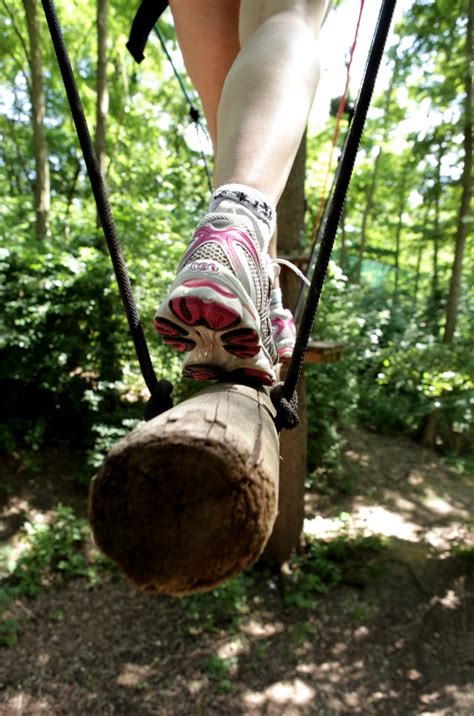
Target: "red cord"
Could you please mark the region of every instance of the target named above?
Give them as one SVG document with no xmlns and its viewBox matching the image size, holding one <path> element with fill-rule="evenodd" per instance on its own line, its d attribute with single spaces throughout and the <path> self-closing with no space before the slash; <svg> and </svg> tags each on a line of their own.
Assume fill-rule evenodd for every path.
<svg viewBox="0 0 474 716">
<path fill-rule="evenodd" d="M 353 42 L 351 47 L 349 59 L 346 68 L 346 80 L 344 92 L 339 104 L 335 129 L 332 142 L 331 150 L 323 187 L 319 204 L 317 216 L 314 225 L 311 240 L 312 245 L 316 239 L 326 201 L 327 186 L 331 172 L 334 154 L 335 149 L 339 135 L 342 116 L 345 108 L 347 99 L 350 79 L 350 71 L 356 47 L 365 0 L 360 0 L 360 5 L 358 18 Z"/>
</svg>

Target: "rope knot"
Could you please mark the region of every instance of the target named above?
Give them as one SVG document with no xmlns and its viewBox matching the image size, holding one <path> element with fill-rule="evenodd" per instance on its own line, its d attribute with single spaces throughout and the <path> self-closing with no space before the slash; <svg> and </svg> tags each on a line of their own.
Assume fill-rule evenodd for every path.
<svg viewBox="0 0 474 716">
<path fill-rule="evenodd" d="M 299 424 L 298 409 L 298 400 L 296 390 L 293 394 L 292 398 L 288 400 L 283 393 L 284 383 L 279 383 L 271 389 L 270 396 L 273 404 L 276 409 L 277 413 L 274 420 L 277 431 L 280 432 L 283 428 L 288 429 L 293 429 Z"/>
<path fill-rule="evenodd" d="M 194 123 L 198 124 L 200 120 L 200 113 L 198 109 L 195 106 L 191 105 L 189 109 L 189 115 L 191 119 Z"/>
<path fill-rule="evenodd" d="M 148 421 L 172 408 L 173 406 L 173 401 L 171 395 L 173 388 L 171 382 L 165 379 L 163 379 L 156 382 L 150 397 L 145 407 L 144 414 L 145 421 Z"/>
</svg>

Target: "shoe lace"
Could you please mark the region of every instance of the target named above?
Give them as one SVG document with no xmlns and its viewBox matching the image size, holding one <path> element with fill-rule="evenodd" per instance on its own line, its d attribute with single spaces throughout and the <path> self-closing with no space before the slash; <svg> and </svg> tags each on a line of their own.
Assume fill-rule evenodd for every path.
<svg viewBox="0 0 474 716">
<path fill-rule="evenodd" d="M 310 286 L 310 282 L 300 269 L 294 264 L 288 260 L 281 258 L 272 258 L 271 262 L 273 266 L 273 274 L 275 279 L 279 276 L 281 269 L 281 265 L 285 266 L 294 272 L 297 277 L 301 280 L 308 286 Z"/>
</svg>

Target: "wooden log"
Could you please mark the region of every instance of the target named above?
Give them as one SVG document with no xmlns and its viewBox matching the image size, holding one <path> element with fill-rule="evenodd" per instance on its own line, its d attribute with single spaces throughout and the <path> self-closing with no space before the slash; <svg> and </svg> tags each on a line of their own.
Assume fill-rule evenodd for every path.
<svg viewBox="0 0 474 716">
<path fill-rule="evenodd" d="M 338 341 L 322 341 L 310 340 L 305 356 L 305 364 L 325 364 L 338 362 L 341 358 L 343 350 L 347 347 L 346 343 Z"/>
<path fill-rule="evenodd" d="M 92 483 L 90 497 L 90 518 L 97 546 L 121 567 L 127 577 L 141 590 L 172 595 L 182 595 L 211 589 L 257 560 L 270 536 L 277 513 L 279 469 L 279 440 L 273 421 L 274 409 L 266 390 L 223 382 L 206 389 L 163 414 L 137 427 L 113 448 Z"/>
<path fill-rule="evenodd" d="M 298 388 L 300 403 L 298 412 L 300 421 L 299 426 L 293 430 L 282 432 L 280 449 L 282 458 L 280 466 L 280 482 L 278 518 L 264 555 L 265 560 L 274 566 L 280 565 L 291 557 L 292 553 L 298 549 L 304 518 L 304 483 L 306 476 L 307 432 L 307 415 L 304 382 L 303 378 Z M 278 249 L 286 256 L 297 253 L 305 226 L 305 198 L 304 194 L 306 151 L 306 134 L 301 143 L 286 186 L 278 206 Z M 291 271 L 284 271 L 279 277 L 284 299 L 284 306 L 293 307 L 299 290 L 300 282 Z M 280 378 L 286 377 L 284 367 Z"/>
</svg>

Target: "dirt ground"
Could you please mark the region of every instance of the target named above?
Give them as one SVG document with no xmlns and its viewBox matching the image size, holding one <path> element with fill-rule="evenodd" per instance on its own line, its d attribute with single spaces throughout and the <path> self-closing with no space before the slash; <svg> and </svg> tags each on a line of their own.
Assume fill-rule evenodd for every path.
<svg viewBox="0 0 474 716">
<path fill-rule="evenodd" d="M 264 572 L 253 573 L 246 612 L 237 626 L 222 626 L 213 631 L 193 619 L 189 601 L 147 596 L 134 591 L 117 575 L 107 573 L 95 587 L 80 579 L 41 593 L 35 600 L 19 599 L 14 608 L 20 634 L 16 646 L 0 649 L 0 715 L 24 714 L 73 715 L 118 715 L 203 716 L 213 715 L 286 716 L 353 714 L 395 716 L 472 716 L 474 709 L 474 536 L 471 525 L 474 511 L 474 479 L 449 466 L 433 452 L 408 441 L 355 430 L 347 433 L 343 469 L 335 475 L 319 475 L 318 488 L 308 491 L 306 533 L 325 538 L 341 532 L 385 535 L 388 542 L 377 558 L 379 567 L 362 579 L 347 580 L 319 599 L 316 608 L 290 608 L 284 601 L 275 578 Z M 27 514 L 49 510 L 59 501 L 84 511 L 84 495 L 68 478 L 81 457 L 59 452 L 51 457 L 48 470 L 7 497 L 0 521 L 0 540 L 11 538 Z"/>
</svg>

